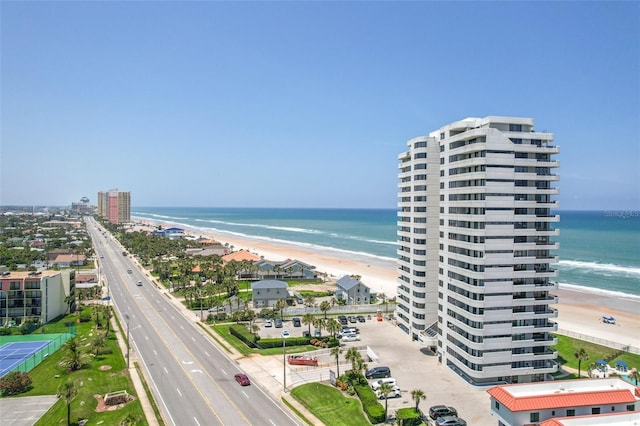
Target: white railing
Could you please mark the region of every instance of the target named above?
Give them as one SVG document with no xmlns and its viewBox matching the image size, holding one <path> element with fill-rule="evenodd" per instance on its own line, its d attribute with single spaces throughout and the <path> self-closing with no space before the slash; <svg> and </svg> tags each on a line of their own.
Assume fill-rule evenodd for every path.
<svg viewBox="0 0 640 426">
<path fill-rule="evenodd" d="M 640 354 L 640 348 L 633 346 L 629 345 L 625 345 L 620 343 L 598 338 L 591 336 L 579 333 L 574 332 L 567 330 L 560 329 L 556 332 L 559 334 L 578 339 L 620 350 L 630 353 L 635 354 Z"/>
</svg>

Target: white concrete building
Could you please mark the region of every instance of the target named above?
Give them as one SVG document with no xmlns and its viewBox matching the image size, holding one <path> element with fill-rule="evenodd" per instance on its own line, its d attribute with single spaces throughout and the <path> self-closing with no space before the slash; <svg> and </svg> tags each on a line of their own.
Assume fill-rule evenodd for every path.
<svg viewBox="0 0 640 426">
<path fill-rule="evenodd" d="M 559 234 L 552 226 L 560 219 L 550 212 L 558 204 L 551 198 L 559 192 L 552 184 L 559 179 L 552 171 L 559 163 L 551 158 L 560 151 L 552 144 L 553 134 L 533 131 L 533 119 L 491 116 L 483 118 L 470 118 L 444 126 L 426 136 L 409 140 L 409 150 L 399 155 L 398 271 L 399 279 L 397 318 L 399 326 L 412 337 L 427 342 L 437 336 L 438 352 L 443 363 L 473 384 L 540 381 L 557 370 L 556 353 L 548 349 L 557 341 L 549 334 L 558 328 L 550 319 L 557 316 L 557 312 L 548 306 L 558 301 L 550 292 L 558 288 L 552 280 L 558 273 L 553 267 L 559 260 L 550 252 L 559 248 L 550 238 Z"/>
<path fill-rule="evenodd" d="M 556 425 L 593 425 L 616 424 L 622 419 L 637 418 L 637 410 L 640 406 L 640 388 L 619 378 L 610 379 L 584 379 L 539 383 L 496 386 L 487 391 L 491 398 L 492 415 L 496 418 L 498 426 L 515 426 L 535 424 Z M 627 412 L 627 416 L 612 417 L 608 415 Z M 577 418 L 573 423 L 569 418 Z"/>
</svg>

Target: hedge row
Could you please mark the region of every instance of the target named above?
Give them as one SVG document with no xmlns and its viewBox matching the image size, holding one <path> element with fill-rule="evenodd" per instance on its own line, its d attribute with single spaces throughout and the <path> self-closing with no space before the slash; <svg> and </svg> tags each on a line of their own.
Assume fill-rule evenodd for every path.
<svg viewBox="0 0 640 426">
<path fill-rule="evenodd" d="M 283 338 L 266 338 L 264 339 L 260 339 L 259 343 L 257 343 L 257 348 L 264 349 L 278 347 L 283 347 Z M 309 345 L 311 339 L 306 337 L 290 337 L 286 339 L 286 346 L 296 346 Z"/>
<path fill-rule="evenodd" d="M 397 411 L 396 419 L 397 423 L 401 426 L 418 426 L 423 423 L 421 414 L 415 410 L 412 406 L 411 408 L 402 408 Z"/>
<path fill-rule="evenodd" d="M 358 395 L 364 410 L 368 417 L 370 422 L 373 424 L 383 423 L 385 420 L 385 411 L 383 405 L 379 403 L 378 399 L 365 379 L 363 385 L 359 379 L 359 383 L 354 385 L 354 389 Z"/>
<path fill-rule="evenodd" d="M 242 341 L 248 346 L 252 348 L 258 348 L 257 344 L 258 340 L 260 340 L 259 336 L 249 332 L 245 326 L 235 324 L 237 325 L 231 325 L 229 329 L 230 333 L 231 334 L 236 337 Z"/>
</svg>

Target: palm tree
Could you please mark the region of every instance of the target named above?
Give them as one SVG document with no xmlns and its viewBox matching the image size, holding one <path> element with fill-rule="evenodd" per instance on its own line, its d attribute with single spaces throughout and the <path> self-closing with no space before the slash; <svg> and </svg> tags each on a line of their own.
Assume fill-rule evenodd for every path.
<svg viewBox="0 0 640 426">
<path fill-rule="evenodd" d="M 385 401 L 385 422 L 387 421 L 388 405 L 388 396 L 392 391 L 393 393 L 393 388 L 389 383 L 385 382 L 383 382 L 378 389 Z"/>
<path fill-rule="evenodd" d="M 94 337 L 91 343 L 91 346 L 94 351 L 95 356 L 97 356 L 102 348 L 103 347 L 105 346 L 105 339 L 104 335 L 98 332 Z"/>
<path fill-rule="evenodd" d="M 307 313 L 308 314 L 304 314 L 302 318 L 302 323 L 309 326 L 308 327 L 309 336 L 311 336 L 311 334 L 310 329 L 315 320 L 315 318 L 313 314 Z"/>
<path fill-rule="evenodd" d="M 636 369 L 634 369 L 634 370 L 630 372 L 628 376 L 629 378 L 634 380 L 635 381 L 635 385 L 637 386 L 640 379 L 640 372 Z"/>
<path fill-rule="evenodd" d="M 105 336 L 109 336 L 108 335 L 110 331 L 110 320 L 112 316 L 111 307 L 109 306 L 104 306 L 103 313 L 104 318 L 106 326 L 106 331 Z"/>
<path fill-rule="evenodd" d="M 341 324 L 335 319 L 328 319 L 325 324 L 325 328 L 330 335 L 335 336 L 337 333 L 341 328 Z"/>
<path fill-rule="evenodd" d="M 286 306 L 286 303 L 284 299 L 278 299 L 274 307 L 275 310 L 279 310 L 280 312 L 280 317 L 282 320 L 283 316 L 283 311 Z"/>
<path fill-rule="evenodd" d="M 320 330 L 320 336 L 322 332 L 323 327 L 324 329 L 325 320 L 321 318 L 319 318 L 314 320 L 313 324 L 316 329 Z"/>
<path fill-rule="evenodd" d="M 315 305 L 315 299 L 312 295 L 308 295 L 304 297 L 304 305 L 307 307 L 311 307 Z"/>
<path fill-rule="evenodd" d="M 60 363 L 63 366 L 68 368 L 72 371 L 79 370 L 84 365 L 85 355 L 81 350 L 80 343 L 76 337 L 70 339 L 65 343 L 63 347 L 66 351 L 66 353 L 64 357 Z"/>
<path fill-rule="evenodd" d="M 419 389 L 415 389 L 411 391 L 411 396 L 412 398 L 415 402 L 415 408 L 416 414 L 418 411 L 418 407 L 421 400 L 426 400 L 426 396 L 424 392 Z"/>
<path fill-rule="evenodd" d="M 66 404 L 67 408 L 67 426 L 71 425 L 70 419 L 71 415 L 71 410 L 70 406 L 71 402 L 77 394 L 77 387 L 75 382 L 71 380 L 63 383 L 58 387 L 57 396 L 63 398 Z"/>
<path fill-rule="evenodd" d="M 361 356 L 356 347 L 350 347 L 347 351 L 345 355 L 345 359 L 351 362 L 352 366 L 352 370 L 355 374 L 357 359 Z"/>
<path fill-rule="evenodd" d="M 339 357 L 342 352 L 342 350 L 339 345 L 337 346 L 335 346 L 330 350 L 330 354 L 335 357 L 336 361 L 337 375 L 337 377 L 340 377 L 339 364 Z"/>
<path fill-rule="evenodd" d="M 581 377 L 581 362 L 589 359 L 589 355 L 588 354 L 585 350 L 584 348 L 580 348 L 574 355 L 578 360 L 578 377 Z"/>
<path fill-rule="evenodd" d="M 327 311 L 331 309 L 331 305 L 329 301 L 326 300 L 321 302 L 319 307 L 320 309 L 324 314 L 325 321 L 327 318 Z"/>
</svg>

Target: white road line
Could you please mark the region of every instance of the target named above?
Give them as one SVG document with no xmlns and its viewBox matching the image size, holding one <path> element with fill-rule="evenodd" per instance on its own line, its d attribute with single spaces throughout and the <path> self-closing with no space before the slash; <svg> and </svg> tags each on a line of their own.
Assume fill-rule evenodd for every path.
<svg viewBox="0 0 640 426">
<path fill-rule="evenodd" d="M 195 420 L 196 425 L 200 426 L 200 424 L 197 419 L 198 418 L 194 417 L 194 422 Z"/>
<path fill-rule="evenodd" d="M 276 422 L 275 424 L 271 419 L 269 419 L 270 423 L 274 426 L 276 426 Z"/>
<path fill-rule="evenodd" d="M 180 390 L 178 389 L 180 388 L 176 388 L 177 391 L 180 396 L 182 396 L 182 394 Z"/>
<path fill-rule="evenodd" d="M 168 374 L 169 373 L 166 367 L 163 367 L 163 368 L 166 374 L 167 373 Z"/>
<path fill-rule="evenodd" d="M 184 326 L 180 325 L 180 327 L 183 331 L 184 330 Z"/>
<path fill-rule="evenodd" d="M 210 358 L 210 354 L 207 353 L 209 352 L 204 351 L 204 352 L 208 358 L 209 356 Z"/>
<path fill-rule="evenodd" d="M 148 342 L 149 339 L 147 335 L 145 335 L 145 338 Z"/>
<path fill-rule="evenodd" d="M 221 371 L 226 377 L 227 373 L 224 371 L 226 370 L 221 369 Z"/>
<path fill-rule="evenodd" d="M 153 351 L 156 356 L 158 355 L 156 350 L 154 349 Z"/>
<path fill-rule="evenodd" d="M 249 398 L 247 394 L 243 391 L 242 390 L 243 395 L 248 399 Z"/>
<path fill-rule="evenodd" d="M 194 341 L 196 341 L 194 337 L 191 337 L 192 341 L 196 342 Z"/>
</svg>

